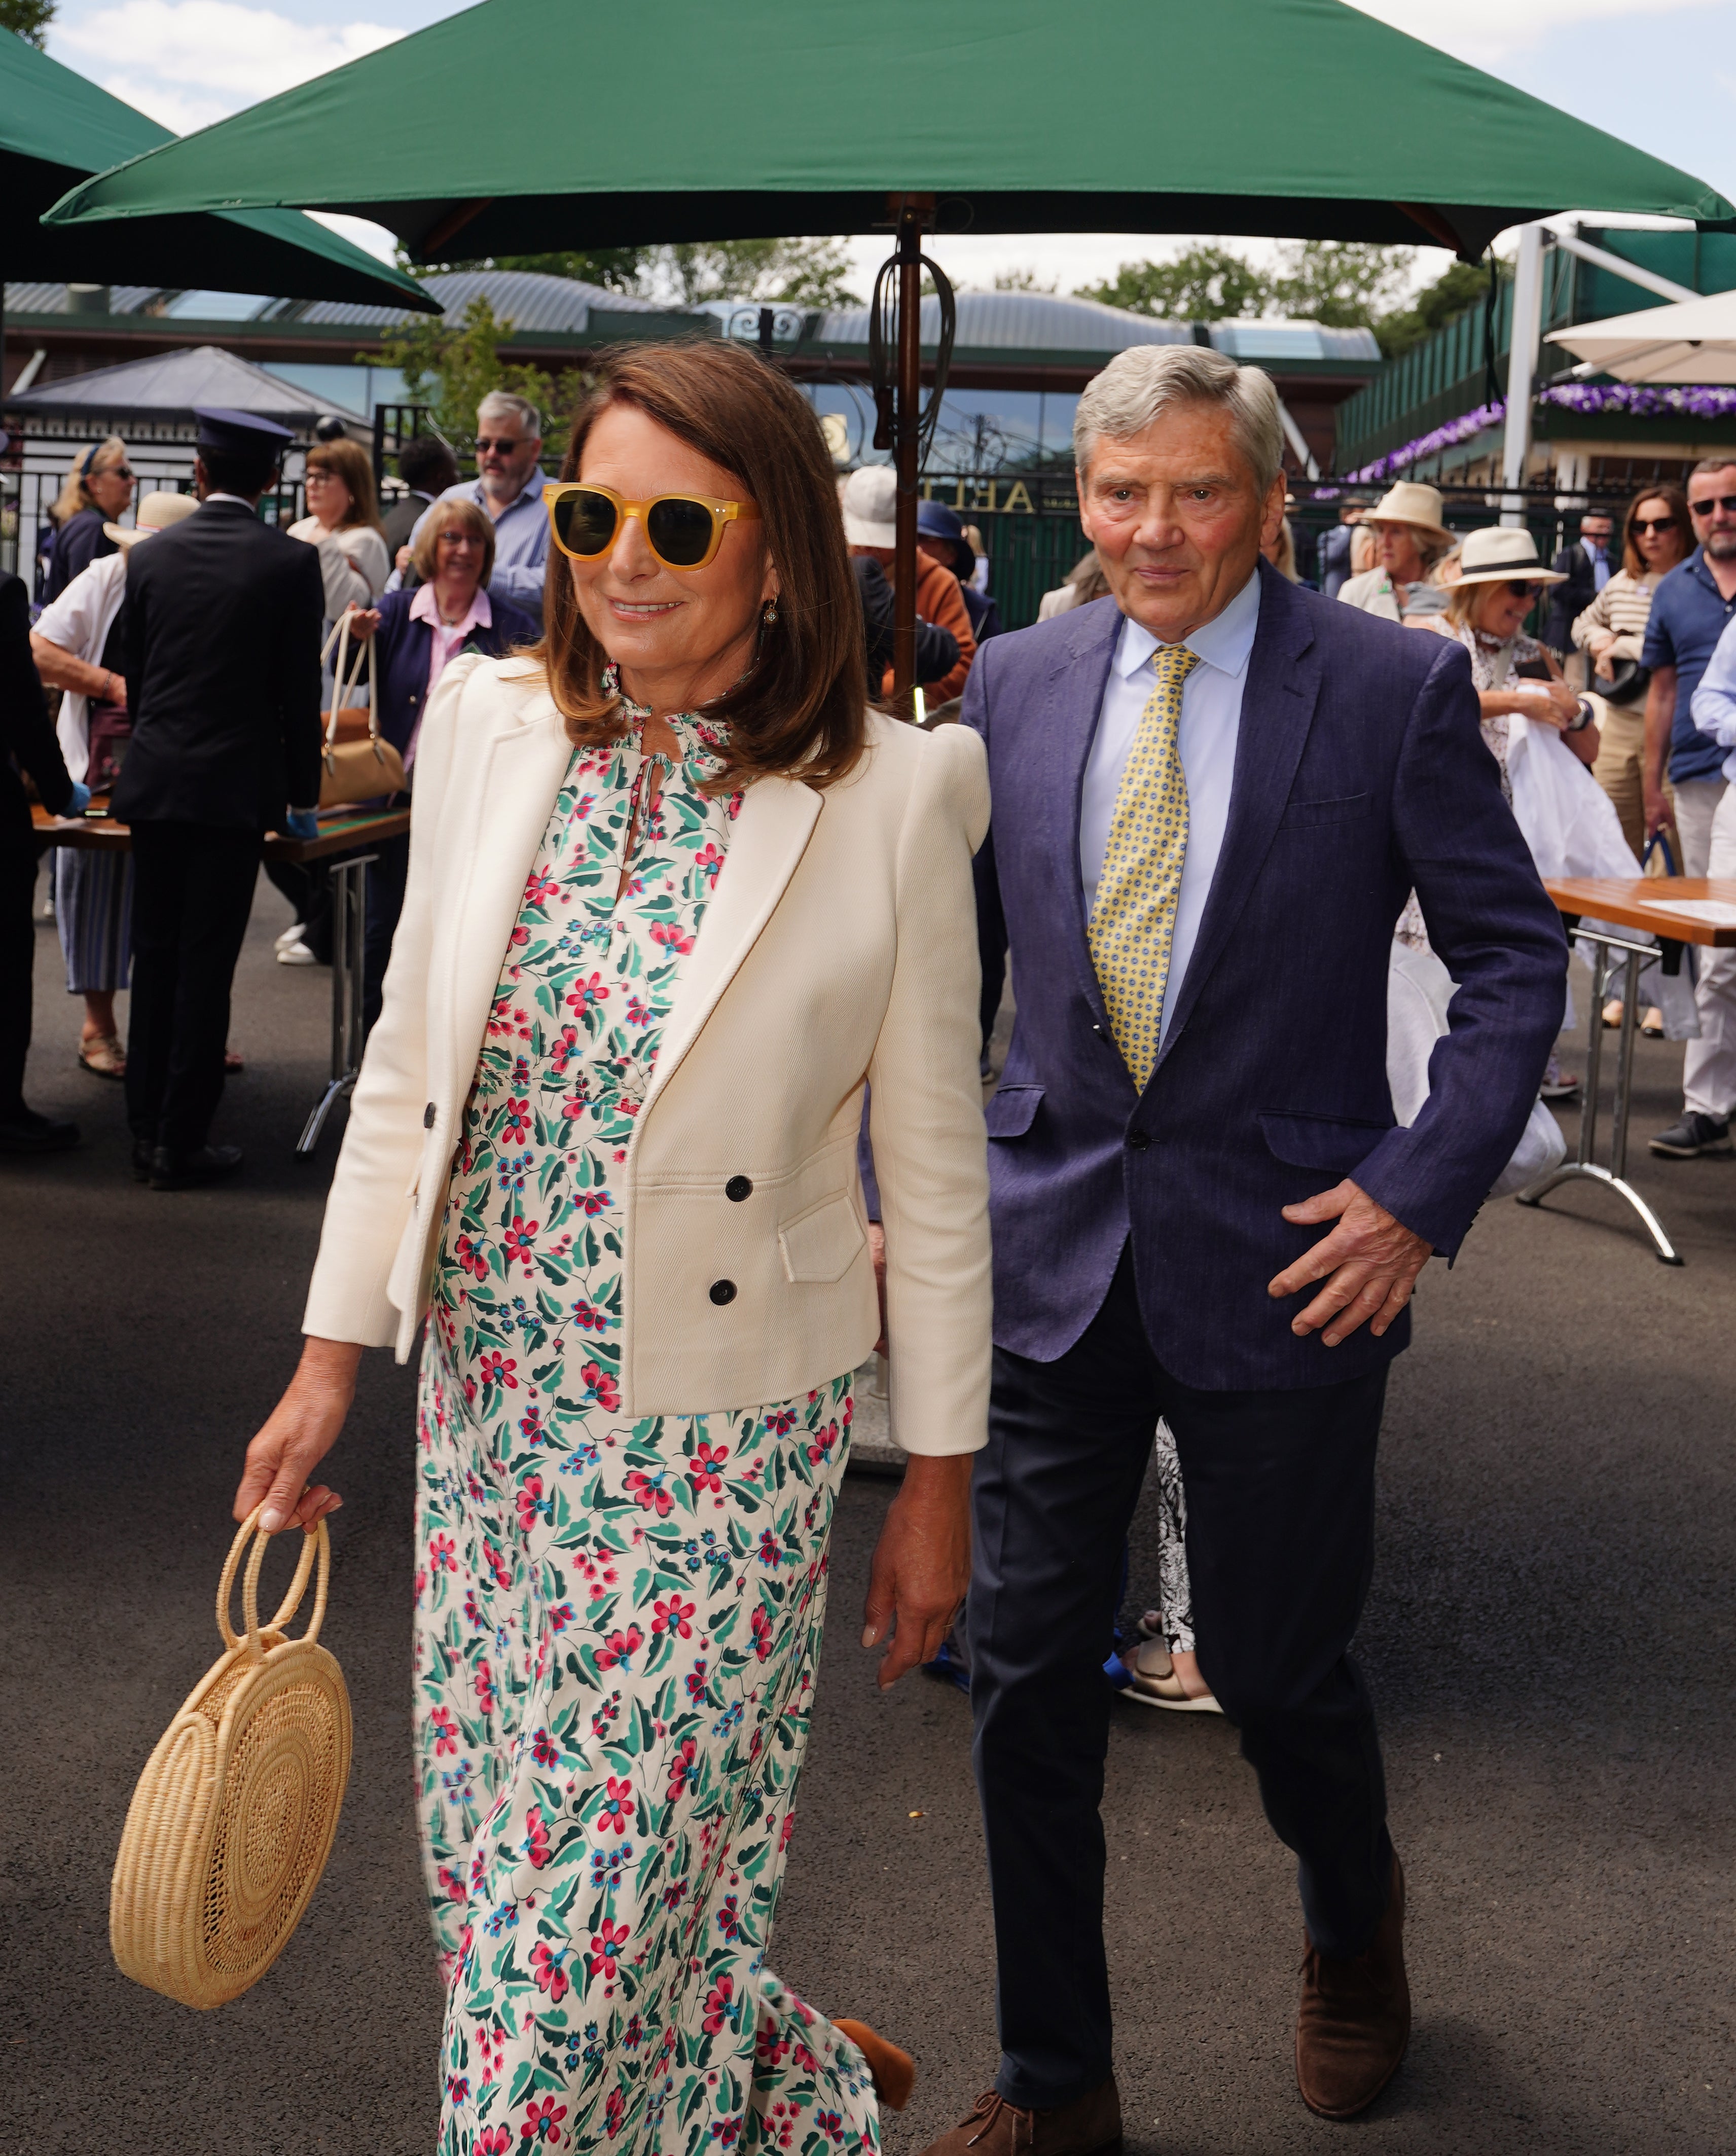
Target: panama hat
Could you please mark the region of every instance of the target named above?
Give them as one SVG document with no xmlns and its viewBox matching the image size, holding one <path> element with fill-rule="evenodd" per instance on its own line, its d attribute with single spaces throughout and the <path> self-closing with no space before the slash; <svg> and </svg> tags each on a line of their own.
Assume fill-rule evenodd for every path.
<svg viewBox="0 0 1736 2156">
<path fill-rule="evenodd" d="M 846 541 L 852 545 L 891 549 L 896 544 L 896 476 L 890 465 L 865 466 L 850 475 L 842 490 L 841 503 Z"/>
<path fill-rule="evenodd" d="M 1454 537 L 1442 524 L 1442 497 L 1434 487 L 1415 482 L 1395 482 L 1379 502 L 1368 511 L 1364 521 L 1367 524 L 1394 523 L 1421 528 L 1449 545 Z"/>
<path fill-rule="evenodd" d="M 1463 541 L 1458 583 L 1476 583 L 1518 580 L 1552 583 L 1568 581 L 1566 575 L 1547 567 L 1538 557 L 1533 536 L 1523 527 L 1492 526 L 1471 531 Z"/>
<path fill-rule="evenodd" d="M 124 527 L 114 522 L 105 522 L 103 528 L 106 536 L 125 551 L 139 540 L 165 529 L 193 513 L 199 506 L 195 496 L 160 490 L 144 495 L 136 506 L 135 527 Z"/>
</svg>

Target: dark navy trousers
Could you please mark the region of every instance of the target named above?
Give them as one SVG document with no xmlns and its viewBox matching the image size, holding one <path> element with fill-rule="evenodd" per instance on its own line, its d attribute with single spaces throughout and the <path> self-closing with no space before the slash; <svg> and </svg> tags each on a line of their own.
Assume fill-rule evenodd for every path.
<svg viewBox="0 0 1736 2156">
<path fill-rule="evenodd" d="M 1312 1389 L 1212 1392 L 1183 1386 L 1157 1363 L 1139 1317 L 1131 1255 L 1124 1252 L 1102 1308 L 1076 1346 L 1052 1363 L 995 1350 L 989 1443 L 973 1474 L 974 1568 L 968 1615 L 977 1768 L 996 1922 L 1001 2096 L 1023 2108 L 1062 2106 L 1094 2087 L 1112 2072 L 1112 2019 L 1102 1922 L 1106 1856 L 1100 1806 L 1112 1694 L 1101 1671 L 1124 1542 L 1162 1417 L 1178 1444 L 1187 1502 L 1187 1541 L 1199 1665 L 1256 1770 L 1268 1821 L 1297 1856 L 1304 1918 L 1315 1944 L 1328 1955 L 1357 1955 L 1369 1944 L 1386 1902 L 1391 1866 L 1382 1763 L 1370 1700 L 1348 1650 L 1363 1607 L 1372 1564 L 1374 1470 L 1387 1371 Z"/>
</svg>

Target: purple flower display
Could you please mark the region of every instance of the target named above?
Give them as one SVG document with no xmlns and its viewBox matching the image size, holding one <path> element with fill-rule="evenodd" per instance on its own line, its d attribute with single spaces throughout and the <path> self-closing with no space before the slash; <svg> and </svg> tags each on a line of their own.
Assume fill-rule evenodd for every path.
<svg viewBox="0 0 1736 2156">
<path fill-rule="evenodd" d="M 1559 384 L 1540 391 L 1537 402 L 1590 417 L 1611 413 L 1637 416 L 1678 416 L 1703 420 L 1736 416 L 1736 385 L 1689 385 L 1671 386 L 1584 382 Z M 1388 480 L 1424 459 L 1464 442 L 1505 418 L 1504 399 L 1482 403 L 1346 475 L 1351 482 L 1367 483 Z"/>
</svg>

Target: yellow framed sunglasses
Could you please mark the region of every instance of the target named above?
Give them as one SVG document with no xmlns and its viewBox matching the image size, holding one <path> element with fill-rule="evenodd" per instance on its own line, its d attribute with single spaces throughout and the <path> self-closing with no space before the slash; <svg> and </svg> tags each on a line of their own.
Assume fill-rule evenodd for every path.
<svg viewBox="0 0 1736 2156">
<path fill-rule="evenodd" d="M 650 552 L 663 566 L 675 571 L 696 571 L 710 564 L 719 549 L 726 526 L 734 521 L 760 521 L 761 511 L 755 503 L 682 494 L 666 494 L 643 501 L 629 501 L 608 487 L 568 481 L 547 482 L 542 493 L 553 542 L 561 552 L 578 560 L 594 560 L 609 552 L 627 518 L 639 517 Z"/>
</svg>

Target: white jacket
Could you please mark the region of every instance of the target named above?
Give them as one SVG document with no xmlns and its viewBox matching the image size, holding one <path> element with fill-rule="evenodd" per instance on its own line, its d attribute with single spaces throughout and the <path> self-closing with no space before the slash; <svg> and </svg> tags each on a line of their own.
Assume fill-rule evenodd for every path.
<svg viewBox="0 0 1736 2156">
<path fill-rule="evenodd" d="M 748 788 L 670 1018 L 618 1189 L 624 1219 L 620 1382 L 624 1416 L 700 1413 L 779 1401 L 855 1367 L 871 1350 L 879 1323 L 855 1152 L 865 1080 L 872 1081 L 872 1133 L 887 1243 L 892 1435 L 907 1451 L 948 1455 L 985 1442 L 991 1318 L 986 1144 L 978 1075 L 978 965 L 970 860 L 989 819 L 985 753 L 975 735 L 954 726 L 925 735 L 870 712 L 868 753 L 847 780 L 821 791 L 792 779 L 763 778 Z M 303 1323 L 310 1334 L 410 1351 L 427 1303 L 449 1174 L 504 954 L 571 751 L 560 716 L 535 666 L 466 654 L 450 664 L 427 709 L 419 752 L 408 888 L 377 1023 L 355 1091 Z M 724 1195 L 736 1176 L 752 1183 L 742 1203 Z M 737 1292 L 721 1305 L 709 1290 L 727 1279 Z"/>
</svg>

